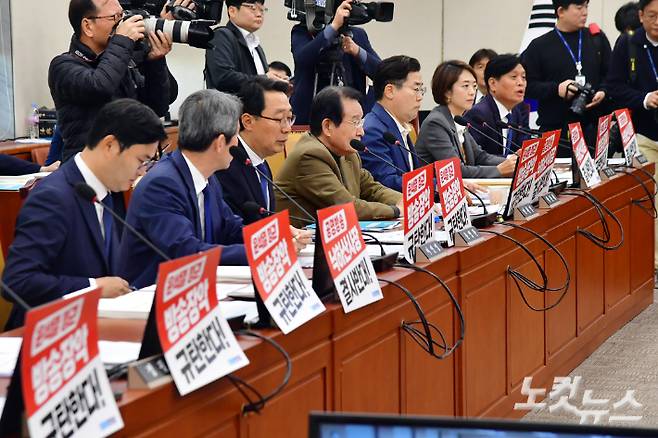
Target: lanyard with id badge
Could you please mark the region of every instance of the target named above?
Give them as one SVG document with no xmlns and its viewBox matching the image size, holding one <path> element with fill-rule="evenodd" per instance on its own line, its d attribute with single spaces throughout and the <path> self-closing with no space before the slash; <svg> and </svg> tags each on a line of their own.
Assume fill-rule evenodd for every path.
<svg viewBox="0 0 658 438">
<path fill-rule="evenodd" d="M 586 78 L 582 71 L 582 29 L 579 30 L 578 51 L 578 57 L 576 57 L 568 43 L 559 29 L 555 28 L 555 31 L 560 38 L 570 55 L 575 64 L 576 70 L 577 72 L 574 80 L 577 84 L 581 86 L 585 86 L 586 82 Z"/>
</svg>

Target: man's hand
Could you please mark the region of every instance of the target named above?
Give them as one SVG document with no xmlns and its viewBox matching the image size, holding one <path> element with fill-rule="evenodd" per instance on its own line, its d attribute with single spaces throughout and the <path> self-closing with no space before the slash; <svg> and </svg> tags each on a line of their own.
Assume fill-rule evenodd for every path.
<svg viewBox="0 0 658 438">
<path fill-rule="evenodd" d="M 40 172 L 53 172 L 59 168 L 61 163 L 59 160 L 47 166 L 43 166 L 40 168 Z"/>
<path fill-rule="evenodd" d="M 157 34 L 153 32 L 149 32 L 148 36 L 151 48 L 148 54 L 147 59 L 151 61 L 163 58 L 171 51 L 173 42 L 171 36 L 164 33 L 158 29 Z"/>
<path fill-rule="evenodd" d="M 645 102 L 646 102 L 646 107 L 649 109 L 653 109 L 658 108 L 658 91 L 653 91 L 647 95 Z"/>
<path fill-rule="evenodd" d="M 463 184 L 465 188 L 473 192 L 485 193 L 489 193 L 489 189 L 485 186 L 480 186 L 480 185 L 473 182 L 471 182 L 467 180 L 463 180 Z"/>
<path fill-rule="evenodd" d="M 300 229 L 290 226 L 290 230 L 293 238 L 293 242 L 295 246 L 296 252 L 298 253 L 302 250 L 308 245 L 312 243 L 312 239 L 313 233 L 311 230 L 304 230 Z"/>
<path fill-rule="evenodd" d="M 352 0 L 344 0 L 337 9 L 333 19 L 330 25 L 336 32 L 342 27 L 344 23 L 346 18 L 350 16 L 352 5 L 351 7 Z"/>
<path fill-rule="evenodd" d="M 360 47 L 356 44 L 352 38 L 348 36 L 344 36 L 342 40 L 342 48 L 344 52 L 348 54 L 356 57 L 359 53 Z"/>
<path fill-rule="evenodd" d="M 512 154 L 507 156 L 506 160 L 496 166 L 501 175 L 505 177 L 510 176 L 513 174 L 516 164 L 517 159 L 517 155 Z"/>
<path fill-rule="evenodd" d="M 131 290 L 127 281 L 119 277 L 104 277 L 95 279 L 97 286 L 101 288 L 101 298 L 114 298 L 125 294 L 131 291 Z"/>
<path fill-rule="evenodd" d="M 574 87 L 569 87 L 570 83 L 571 84 L 575 82 L 571 79 L 568 79 L 559 84 L 558 89 L 558 93 L 559 97 L 564 98 L 562 99 L 568 100 L 574 97 L 574 93 L 570 90 Z"/>
<path fill-rule="evenodd" d="M 400 218 L 404 217 L 404 212 L 403 199 L 401 199 L 396 205 L 397 209 L 398 208 L 400 216 L 399 216 Z"/>
<path fill-rule="evenodd" d="M 145 34 L 145 26 L 143 18 L 141 15 L 135 15 L 119 23 L 115 33 L 118 35 L 122 35 L 127 37 L 131 39 L 136 42 L 144 38 Z"/>
<path fill-rule="evenodd" d="M 265 75 L 271 79 L 285 82 L 289 82 L 289 78 L 285 73 L 273 70 L 268 70 Z"/>
<path fill-rule="evenodd" d="M 587 104 L 585 108 L 588 109 L 595 106 L 599 104 L 604 100 L 606 95 L 604 91 L 597 91 L 592 99 L 592 101 L 588 104 Z"/>
<path fill-rule="evenodd" d="M 185 7 L 191 10 L 194 10 L 196 5 L 192 0 L 177 0 L 170 6 L 180 6 Z M 170 11 L 167 13 L 167 7 L 169 2 L 166 1 L 160 14 L 160 17 L 166 20 L 173 20 L 175 19 Z"/>
</svg>

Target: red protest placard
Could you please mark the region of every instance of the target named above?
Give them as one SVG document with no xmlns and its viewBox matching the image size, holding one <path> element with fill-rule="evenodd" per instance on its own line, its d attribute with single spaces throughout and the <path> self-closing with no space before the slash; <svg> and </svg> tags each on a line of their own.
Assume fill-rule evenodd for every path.
<svg viewBox="0 0 658 438">
<path fill-rule="evenodd" d="M 532 197 L 533 201 L 549 192 L 551 174 L 554 166 L 561 130 L 554 130 L 542 134 L 537 156 L 536 167 L 534 172 L 535 180 Z"/>
<path fill-rule="evenodd" d="M 323 311 L 324 307 L 304 274 L 298 261 L 290 230 L 289 214 L 287 210 L 263 219 L 244 227 L 243 232 L 246 252 L 255 286 L 270 314 L 281 330 L 286 334 L 308 321 Z"/>
<path fill-rule="evenodd" d="M 628 109 L 621 109 L 614 112 L 618 122 L 621 135 L 625 158 L 627 166 L 631 166 L 633 162 L 633 158 L 638 154 L 638 148 L 637 139 L 630 114 Z"/>
<path fill-rule="evenodd" d="M 433 218 L 432 209 L 434 202 L 433 171 L 432 165 L 428 165 L 403 174 L 402 179 L 403 202 L 404 218 L 404 257 L 411 263 L 415 262 L 416 253 L 416 249 L 432 238 L 433 234 Z"/>
<path fill-rule="evenodd" d="M 612 114 L 604 116 L 601 116 L 598 121 L 597 140 L 594 159 L 597 170 L 600 170 L 607 167 L 607 161 L 610 133 L 610 129 L 612 118 Z"/>
<path fill-rule="evenodd" d="M 383 298 L 374 268 L 366 250 L 366 246 L 361 233 L 355 208 L 353 202 L 321 209 L 317 212 L 323 248 L 331 276 L 346 313 L 350 312 Z"/>
<path fill-rule="evenodd" d="M 468 228 L 471 224 L 463 183 L 461 171 L 460 160 L 456 157 L 452 157 L 454 158 L 438 161 L 434 163 L 438 186 L 439 196 L 443 214 L 444 229 L 448 234 L 448 241 L 451 246 L 454 241 L 454 236 L 455 232 Z"/>
<path fill-rule="evenodd" d="M 517 163 L 507 205 L 505 212 L 505 216 L 511 216 L 514 212 L 516 207 L 528 204 L 532 202 L 532 198 L 535 179 L 535 172 L 539 147 L 542 139 L 529 139 L 524 141 L 521 148 L 517 153 L 519 157 Z"/>
<path fill-rule="evenodd" d="M 106 436 L 124 427 L 99 354 L 97 324 L 97 312 L 101 289 L 97 289 L 67 300 L 59 300 L 30 310 L 26 316 L 21 355 L 22 387 L 29 432 L 34 437 L 77 434 L 81 436 Z"/>
<path fill-rule="evenodd" d="M 577 123 L 568 124 L 574 154 L 581 176 L 587 187 L 591 187 L 593 185 L 601 182 L 600 176 L 596 170 L 596 167 L 585 141 L 581 125 L 578 121 Z"/>
</svg>

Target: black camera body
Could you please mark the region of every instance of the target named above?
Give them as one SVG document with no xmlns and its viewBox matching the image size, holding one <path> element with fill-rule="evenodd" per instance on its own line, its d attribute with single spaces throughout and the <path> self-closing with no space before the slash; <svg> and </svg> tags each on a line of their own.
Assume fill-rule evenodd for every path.
<svg viewBox="0 0 658 438">
<path fill-rule="evenodd" d="M 138 10 L 147 12 L 149 16 L 158 16 L 167 3 L 167 11 L 171 11 L 173 16 L 177 20 L 187 21 L 202 20 L 206 20 L 213 21 L 213 25 L 219 22 L 221 18 L 223 7 L 223 0 L 192 0 L 195 6 L 193 10 L 185 7 L 177 6 L 173 6 L 174 0 L 118 0 L 124 10 Z"/>
<path fill-rule="evenodd" d="M 586 109 L 586 105 L 591 102 L 596 92 L 590 83 L 585 83 L 585 85 L 581 85 L 575 82 L 573 82 L 567 86 L 567 92 L 571 92 L 576 95 L 572 103 L 570 108 L 572 112 L 576 114 L 581 116 L 585 113 Z"/>
<path fill-rule="evenodd" d="M 286 17 L 292 21 L 298 21 L 307 24 L 308 30 L 313 33 L 319 32 L 328 24 L 332 21 L 336 11 L 343 0 L 284 0 L 284 6 L 290 9 Z M 345 21 L 345 25 L 363 25 L 373 20 L 381 22 L 390 22 L 393 20 L 394 8 L 394 3 L 379 1 L 365 2 L 358 0 L 352 1 L 352 7 L 350 15 Z"/>
</svg>

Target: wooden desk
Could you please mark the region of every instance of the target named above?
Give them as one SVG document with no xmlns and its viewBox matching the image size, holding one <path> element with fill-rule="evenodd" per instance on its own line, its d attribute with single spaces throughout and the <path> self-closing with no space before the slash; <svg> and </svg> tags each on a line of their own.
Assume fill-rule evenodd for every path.
<svg viewBox="0 0 658 438">
<path fill-rule="evenodd" d="M 610 336 L 653 301 L 653 219 L 629 201 L 645 195 L 632 177 L 620 176 L 593 189 L 592 193 L 614 211 L 624 227 L 625 243 L 619 250 L 605 252 L 577 233 L 578 228 L 600 232 L 598 217 L 590 204 L 582 198 L 564 197 L 565 203 L 525 224 L 558 246 L 571 268 L 571 284 L 568 294 L 556 308 L 544 314 L 526 309 L 507 271 L 509 265 L 537 279 L 528 256 L 502 237 L 489 235 L 473 247 L 447 250 L 440 260 L 427 266 L 447 282 L 463 309 L 466 322 L 466 342 L 449 358 L 440 362 L 427 356 L 400 327 L 401 322 L 416 320 L 412 306 L 400 291 L 387 285 L 384 300 L 345 316 L 339 304 L 329 304 L 326 312 L 286 337 L 274 329 L 263 332 L 283 345 L 293 359 L 292 379 L 282 394 L 269 402 L 261 414 L 241 415 L 242 398 L 224 378 L 181 399 L 170 383 L 152 391 L 127 391 L 119 403 L 126 427 L 117 436 L 197 436 L 256 437 L 306 437 L 309 410 L 319 410 L 484 417 L 521 417 L 525 412 L 513 411 L 513 403 L 527 399 L 519 393 L 524 376 L 534 376 L 533 387 L 549 387 L 554 376 L 565 376 Z M 459 332 L 457 316 L 444 292 L 426 275 L 397 268 L 383 275 L 386 279 L 397 280 L 413 291 L 430 321 L 441 328 L 450 343 Z M 251 364 L 236 374 L 266 394 L 282 381 L 284 365 L 279 355 L 263 342 L 241 339 Z M 525 242 L 549 274 L 551 287 L 562 283 L 564 273 L 557 257 L 531 235 L 500 225 L 491 228 Z M 144 321 L 100 321 L 102 339 L 139 340 Z M 555 297 L 525 290 L 533 306 L 551 304 Z M 619 232 L 613 229 L 612 242 Z"/>
</svg>

